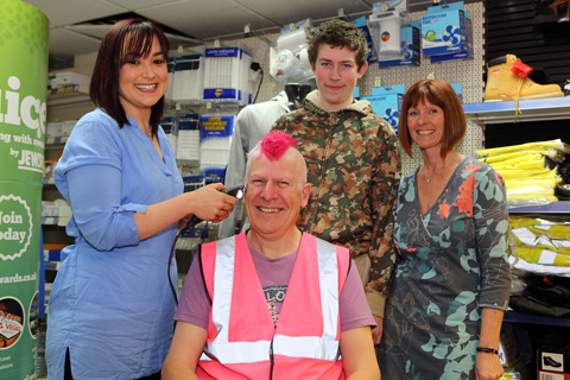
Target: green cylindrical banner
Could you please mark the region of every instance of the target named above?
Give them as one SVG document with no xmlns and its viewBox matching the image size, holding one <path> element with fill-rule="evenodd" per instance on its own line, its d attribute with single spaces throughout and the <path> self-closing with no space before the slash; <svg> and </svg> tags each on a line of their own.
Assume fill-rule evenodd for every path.
<svg viewBox="0 0 570 380">
<path fill-rule="evenodd" d="M 46 101 L 48 61 L 48 19 L 36 8 L 20 0 L 0 0 L 0 201 L 0 379 L 35 379 L 35 359 L 37 347 L 36 340 L 38 331 L 38 277 L 40 245 L 41 198 L 44 163 L 44 150 L 46 119 Z"/>
</svg>

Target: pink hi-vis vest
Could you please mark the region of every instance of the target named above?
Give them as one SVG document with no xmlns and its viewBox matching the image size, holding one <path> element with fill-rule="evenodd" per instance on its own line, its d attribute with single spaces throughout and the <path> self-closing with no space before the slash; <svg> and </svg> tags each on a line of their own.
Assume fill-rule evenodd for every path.
<svg viewBox="0 0 570 380">
<path fill-rule="evenodd" d="M 308 234 L 303 234 L 297 257 L 292 270 L 285 299 L 281 309 L 278 323 L 275 329 L 270 313 L 246 240 L 245 232 L 233 237 L 203 245 L 201 254 L 202 266 L 206 287 L 212 301 L 207 340 L 203 353 L 198 363 L 197 374 L 200 379 L 276 379 L 345 379 L 339 347 L 340 333 L 339 308 L 339 295 L 346 279 L 350 260 L 348 250 L 331 244 Z"/>
</svg>

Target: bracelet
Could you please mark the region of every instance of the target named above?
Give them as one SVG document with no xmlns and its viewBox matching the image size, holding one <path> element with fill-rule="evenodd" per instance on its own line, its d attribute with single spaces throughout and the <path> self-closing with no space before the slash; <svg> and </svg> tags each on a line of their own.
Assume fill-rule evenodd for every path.
<svg viewBox="0 0 570 380">
<path fill-rule="evenodd" d="M 487 347 L 477 347 L 476 352 L 481 353 L 490 353 L 498 355 L 498 350 L 496 349 L 491 348 Z"/>
</svg>

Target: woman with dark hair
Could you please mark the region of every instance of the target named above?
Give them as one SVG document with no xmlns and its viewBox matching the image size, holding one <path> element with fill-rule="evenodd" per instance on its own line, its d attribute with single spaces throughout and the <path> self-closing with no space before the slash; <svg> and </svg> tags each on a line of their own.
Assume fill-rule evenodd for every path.
<svg viewBox="0 0 570 380">
<path fill-rule="evenodd" d="M 449 83 L 436 80 L 423 80 L 412 85 L 404 96 L 399 126 L 401 147 L 412 157 L 412 144 L 416 144 L 421 152 L 423 163 L 413 174 L 402 179 L 395 211 L 394 240 L 398 254 L 387 303 L 380 353 L 380 365 L 383 379 L 461 379 L 496 380 L 503 372 L 497 353 L 500 330 L 510 291 L 510 268 L 506 259 L 508 219 L 503 179 L 487 165 L 462 155 L 454 149 L 465 134 L 466 122 L 461 103 Z"/>
<path fill-rule="evenodd" d="M 168 44 L 164 34 L 151 22 L 131 19 L 115 24 L 101 43 L 91 81 L 90 96 L 97 108 L 83 116 L 75 126 L 55 171 L 56 185 L 71 207 L 73 213 L 66 232 L 76 240 L 62 252 L 63 261 L 51 291 L 47 337 L 46 355 L 49 379 L 119 379 L 160 378 L 160 370 L 171 340 L 175 302 L 169 283 L 170 278 L 178 278 L 175 262 L 168 268 L 170 250 L 178 222 L 193 215 L 206 220 L 219 221 L 228 215 L 237 200 L 221 192 L 223 184 L 214 184 L 189 193 L 183 193 L 183 182 L 177 170 L 175 158 L 159 122 L 162 115 L 168 78 L 166 61 Z"/>
</svg>

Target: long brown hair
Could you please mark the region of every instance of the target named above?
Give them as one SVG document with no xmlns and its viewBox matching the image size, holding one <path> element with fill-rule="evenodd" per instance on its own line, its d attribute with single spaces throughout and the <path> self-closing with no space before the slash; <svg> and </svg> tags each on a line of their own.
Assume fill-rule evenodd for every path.
<svg viewBox="0 0 570 380">
<path fill-rule="evenodd" d="M 105 36 L 100 45 L 90 84 L 90 97 L 95 105 L 105 110 L 111 117 L 117 121 L 120 127 L 129 123 L 125 113 L 120 103 L 119 74 L 121 66 L 125 63 L 126 53 L 135 51 L 140 53 L 139 57 L 147 57 L 151 51 L 153 39 L 157 38 L 165 59 L 167 59 L 169 45 L 164 33 L 152 22 L 140 19 L 126 19 L 116 23 Z M 159 121 L 162 117 L 164 108 L 164 95 L 151 109 L 150 124 L 154 135 L 157 130 Z"/>
</svg>

